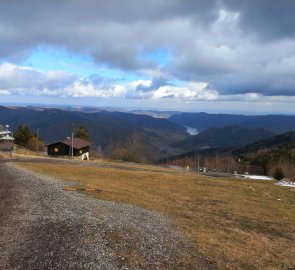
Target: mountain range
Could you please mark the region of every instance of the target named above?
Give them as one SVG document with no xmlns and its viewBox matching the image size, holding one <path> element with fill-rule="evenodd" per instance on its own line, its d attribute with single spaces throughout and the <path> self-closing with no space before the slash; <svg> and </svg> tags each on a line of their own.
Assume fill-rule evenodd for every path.
<svg viewBox="0 0 295 270">
<path fill-rule="evenodd" d="M 171 122 L 166 119 L 154 118 L 149 116 L 120 112 L 101 111 L 92 113 L 88 113 L 76 111 L 69 111 L 52 108 L 4 107 L 0 107 L 0 118 L 2 123 L 9 124 L 13 132 L 20 124 L 27 124 L 34 133 L 38 129 L 44 142 L 48 143 L 64 139 L 72 134 L 72 122 L 76 127 L 83 125 L 89 132 L 92 144 L 94 148 L 99 146 L 104 149 L 112 142 L 122 143 L 128 139 L 132 134 L 136 133 L 143 137 L 156 152 L 160 154 L 161 152 L 166 153 L 170 144 L 188 137 L 189 135 L 184 127 L 178 124 Z"/>
<path fill-rule="evenodd" d="M 103 150 L 108 148 L 112 143 L 123 144 L 134 134 L 138 134 L 142 141 L 157 158 L 163 158 L 180 154 L 185 155 L 191 152 L 200 151 L 209 155 L 224 154 L 236 155 L 240 153 L 232 151 L 257 151 L 265 144 L 267 149 L 272 141 L 271 136 L 295 130 L 295 116 L 274 115 L 260 116 L 252 116 L 221 114 L 167 112 L 148 111 L 120 112 L 112 110 L 103 110 L 98 108 L 70 110 L 54 108 L 34 107 L 10 107 L 0 106 L 0 124 L 8 124 L 13 131 L 21 124 L 27 124 L 34 133 L 39 129 L 39 133 L 45 143 L 50 143 L 71 136 L 73 122 L 76 127 L 83 125 L 89 132 L 93 149 L 100 147 Z M 192 136 L 188 134 L 187 130 L 184 126 L 196 128 L 200 133 Z M 288 140 L 289 135 L 283 135 L 279 137 L 273 137 L 275 142 Z M 155 118 L 145 114 L 154 114 Z"/>
<path fill-rule="evenodd" d="M 261 115 L 249 116 L 241 115 L 219 114 L 210 114 L 201 112 L 203 113 L 185 113 L 175 114 L 168 118 L 172 122 L 185 126 L 189 126 L 198 129 L 199 132 L 203 131 L 209 128 L 215 127 L 219 128 L 232 125 L 238 126 L 244 128 L 262 128 L 268 130 L 277 134 L 279 134 L 295 130 L 295 116 L 277 115 Z"/>
</svg>

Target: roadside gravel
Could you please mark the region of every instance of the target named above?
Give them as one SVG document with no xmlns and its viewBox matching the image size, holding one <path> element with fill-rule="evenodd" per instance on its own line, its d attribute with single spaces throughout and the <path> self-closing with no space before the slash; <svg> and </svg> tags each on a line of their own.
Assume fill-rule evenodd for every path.
<svg viewBox="0 0 295 270">
<path fill-rule="evenodd" d="M 206 269 L 206 261 L 200 261 L 180 233 L 176 231 L 166 218 L 154 212 L 130 205 L 98 200 L 79 192 L 70 192 L 61 189 L 70 185 L 70 182 L 62 181 L 25 170 L 12 163 L 1 163 L 0 168 L 0 197 L 1 201 L 0 210 L 0 269 L 6 270 L 13 269 L 123 269 Z"/>
</svg>

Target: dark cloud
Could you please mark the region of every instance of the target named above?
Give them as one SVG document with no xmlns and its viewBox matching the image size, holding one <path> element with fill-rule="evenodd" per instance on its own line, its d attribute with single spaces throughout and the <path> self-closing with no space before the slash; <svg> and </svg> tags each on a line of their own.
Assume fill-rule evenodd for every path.
<svg viewBox="0 0 295 270">
<path fill-rule="evenodd" d="M 266 77 L 262 74 L 236 74 L 238 75 L 231 74 L 233 75 L 224 76 L 220 79 L 213 80 L 211 84 L 207 86 L 207 89 L 218 89 L 220 94 L 229 95 L 251 93 L 259 93 L 266 96 L 295 96 L 295 91 L 294 87 L 295 83 L 295 78 L 287 77 L 286 76 L 280 77 L 271 77 L 271 75 L 267 75 Z"/>
<path fill-rule="evenodd" d="M 255 33 L 257 38 L 262 39 L 268 39 L 293 38 L 295 35 L 295 18 L 294 14 L 295 8 L 295 1 L 291 0 L 278 1 L 276 0 L 238 0 L 240 1 L 232 0 L 223 0 L 223 6 L 230 10 L 235 11 L 240 13 L 240 26 L 247 31 L 248 34 L 252 34 Z"/>
<path fill-rule="evenodd" d="M 112 68 L 118 68 L 146 75 L 165 71 L 165 75 L 148 75 L 156 78 L 150 87 L 139 85 L 138 91 L 151 91 L 169 83 L 164 78 L 208 82 L 209 86 L 223 94 L 238 94 L 258 92 L 267 95 L 294 95 L 295 59 L 295 2 L 291 0 L 278 1 L 274 0 L 183 0 L 127 0 L 123 1 L 111 0 L 53 0 L 49 1 L 31 0 L 22 1 L 20 0 L 0 1 L 0 59 L 15 63 L 27 57 L 35 48 L 45 46 L 65 49 L 71 53 L 87 54 L 99 64 Z M 171 53 L 171 60 L 162 70 L 156 61 L 143 61 L 139 56 L 143 53 L 153 52 L 160 48 L 168 48 Z M 66 82 L 55 81 L 50 87 L 61 88 Z M 44 81 L 39 74 L 34 74 L 32 82 Z M 97 84 L 102 85 L 101 80 L 97 78 Z"/>
</svg>

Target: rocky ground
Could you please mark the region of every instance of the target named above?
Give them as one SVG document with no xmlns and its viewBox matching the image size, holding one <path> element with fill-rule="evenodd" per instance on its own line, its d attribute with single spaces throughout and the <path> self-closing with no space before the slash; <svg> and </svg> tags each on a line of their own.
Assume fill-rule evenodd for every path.
<svg viewBox="0 0 295 270">
<path fill-rule="evenodd" d="M 193 259 L 196 254 L 180 233 L 176 231 L 167 219 L 157 213 L 130 205 L 98 200 L 79 192 L 71 192 L 62 189 L 71 183 L 36 174 L 18 167 L 13 163 L 2 162 L 0 166 L 0 268 L 4 270 L 14 269 L 120 269 L 206 269 L 205 263 Z"/>
</svg>

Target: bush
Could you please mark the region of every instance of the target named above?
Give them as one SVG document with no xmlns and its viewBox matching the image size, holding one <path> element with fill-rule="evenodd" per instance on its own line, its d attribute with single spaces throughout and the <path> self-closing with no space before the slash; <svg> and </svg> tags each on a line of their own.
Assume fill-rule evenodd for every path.
<svg viewBox="0 0 295 270">
<path fill-rule="evenodd" d="M 273 174 L 273 177 L 277 180 L 282 180 L 285 176 L 284 177 L 284 173 L 282 169 L 283 168 L 277 167 L 279 168 L 276 168 Z"/>
<path fill-rule="evenodd" d="M 126 142 L 111 142 L 109 146 L 109 152 L 110 158 L 118 160 L 129 162 L 146 163 L 150 163 L 154 160 L 152 158 L 153 156 L 147 142 L 139 135 L 139 134 L 135 133 L 128 138 Z"/>
</svg>

